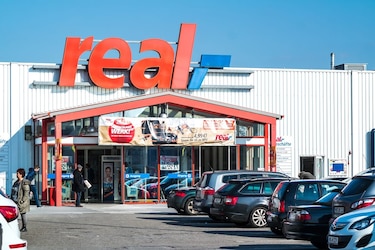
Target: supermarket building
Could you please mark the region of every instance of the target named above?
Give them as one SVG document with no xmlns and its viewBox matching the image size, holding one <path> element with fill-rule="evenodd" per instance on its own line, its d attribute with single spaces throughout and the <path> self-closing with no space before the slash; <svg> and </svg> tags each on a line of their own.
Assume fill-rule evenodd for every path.
<svg viewBox="0 0 375 250">
<path fill-rule="evenodd" d="M 204 171 L 224 169 L 243 169 L 277 171 L 296 177 L 300 171 L 309 171 L 318 178 L 333 177 L 347 177 L 374 165 L 374 145 L 373 130 L 375 126 L 374 105 L 375 72 L 366 70 L 366 64 L 342 64 L 327 70 L 252 68 L 235 68 L 230 66 L 230 55 L 202 55 L 198 63 L 191 63 L 196 24 L 182 24 L 175 48 L 169 43 L 160 39 L 147 39 L 140 42 L 140 51 L 152 50 L 159 53 L 160 58 L 145 58 L 132 63 L 131 51 L 127 42 L 119 38 L 113 38 L 96 41 L 92 38 L 67 38 L 61 64 L 22 63 L 16 62 L 0 63 L 0 90 L 3 94 L 0 127 L 0 186 L 9 193 L 17 169 L 21 167 L 27 169 L 36 165 L 42 166 L 37 180 L 40 197 L 44 203 L 59 206 L 74 199 L 74 194 L 71 190 L 72 171 L 80 164 L 84 167 L 84 176 L 93 185 L 84 195 L 87 202 L 146 202 L 165 199 L 160 183 L 168 179 L 175 185 L 193 185 Z M 117 50 L 120 57 L 109 59 L 104 56 L 109 50 Z M 148 180 L 134 189 L 132 182 L 139 179 Z M 89 59 L 81 64 L 81 55 L 89 50 Z"/>
</svg>

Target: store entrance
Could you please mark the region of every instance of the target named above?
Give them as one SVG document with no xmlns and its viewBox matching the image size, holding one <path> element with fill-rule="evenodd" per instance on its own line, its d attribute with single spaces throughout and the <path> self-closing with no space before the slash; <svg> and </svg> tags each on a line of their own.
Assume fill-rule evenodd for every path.
<svg viewBox="0 0 375 250">
<path fill-rule="evenodd" d="M 83 198 L 83 202 L 91 202 L 89 203 L 103 202 L 103 185 L 104 171 L 102 167 L 102 156 L 105 155 L 118 156 L 119 158 L 121 153 L 119 149 L 98 147 L 77 147 L 77 164 L 84 166 L 84 179 L 86 179 L 91 183 L 92 187 L 84 192 Z"/>
<path fill-rule="evenodd" d="M 210 146 L 194 147 L 160 146 L 145 147 L 137 146 L 127 146 L 123 148 L 124 152 L 124 160 L 121 159 L 121 148 L 97 146 L 77 146 L 77 164 L 84 166 L 84 178 L 88 180 L 92 186 L 89 190 L 86 190 L 83 196 L 84 202 L 100 203 L 104 202 L 113 203 L 121 203 L 121 179 L 124 178 L 124 186 L 125 190 L 124 199 L 125 202 L 145 202 L 165 200 L 171 189 L 178 187 L 191 186 L 198 182 L 203 172 L 213 170 L 224 170 L 237 169 L 237 163 L 240 163 L 240 169 L 258 169 L 255 167 L 263 165 L 257 161 L 255 157 L 250 157 L 257 152 L 255 147 L 249 147 L 245 146 L 241 147 L 241 156 L 238 160 L 237 146 Z M 121 177 L 122 161 L 125 166 L 125 176 Z"/>
</svg>

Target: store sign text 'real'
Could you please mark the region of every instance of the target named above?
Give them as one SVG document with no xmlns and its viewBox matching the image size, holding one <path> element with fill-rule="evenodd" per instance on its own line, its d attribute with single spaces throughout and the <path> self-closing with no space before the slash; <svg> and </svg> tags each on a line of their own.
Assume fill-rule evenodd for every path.
<svg viewBox="0 0 375 250">
<path fill-rule="evenodd" d="M 141 41 L 139 52 L 153 51 L 159 54 L 159 58 L 144 58 L 131 65 L 132 59 L 131 49 L 127 42 L 119 38 L 108 38 L 101 41 L 93 48 L 94 37 L 89 37 L 82 40 L 78 37 L 68 37 L 66 41 L 58 86 L 63 87 L 73 87 L 75 83 L 78 63 L 80 56 L 87 51 L 91 51 L 88 62 L 88 74 L 92 82 L 98 87 L 110 89 L 122 88 L 124 85 L 125 76 L 113 77 L 109 77 L 103 72 L 106 69 L 129 70 L 130 81 L 133 86 L 139 89 L 147 89 L 155 87 L 167 89 L 188 89 L 189 69 L 191 60 L 196 28 L 196 24 L 181 24 L 179 38 L 177 43 L 176 56 L 173 47 L 167 42 L 160 39 L 148 39 Z M 118 58 L 105 58 L 106 53 L 114 50 L 118 51 Z M 153 77 L 149 78 L 145 76 L 146 70 L 157 68 L 157 72 Z"/>
</svg>

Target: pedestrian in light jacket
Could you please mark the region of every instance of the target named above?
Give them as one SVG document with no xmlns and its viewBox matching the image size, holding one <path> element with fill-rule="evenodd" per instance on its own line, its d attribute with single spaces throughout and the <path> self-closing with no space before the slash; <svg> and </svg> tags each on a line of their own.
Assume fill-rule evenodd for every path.
<svg viewBox="0 0 375 250">
<path fill-rule="evenodd" d="M 17 179 L 14 183 L 12 187 L 12 192 L 11 197 L 16 204 L 17 204 L 21 217 L 22 226 L 20 230 L 22 232 L 26 232 L 27 230 L 26 225 L 27 227 L 27 220 L 26 213 L 30 211 L 30 181 L 24 178 L 25 176 L 25 169 L 21 168 L 19 168 L 16 173 L 17 177 Z"/>
</svg>

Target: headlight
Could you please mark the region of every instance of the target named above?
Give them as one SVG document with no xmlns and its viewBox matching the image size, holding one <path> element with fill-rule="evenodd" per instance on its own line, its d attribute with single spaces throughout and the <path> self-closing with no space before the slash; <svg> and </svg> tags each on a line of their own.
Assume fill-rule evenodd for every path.
<svg viewBox="0 0 375 250">
<path fill-rule="evenodd" d="M 348 228 L 351 229 L 361 230 L 365 229 L 374 223 L 375 221 L 373 217 L 368 217 L 366 218 L 355 222 Z"/>
</svg>

